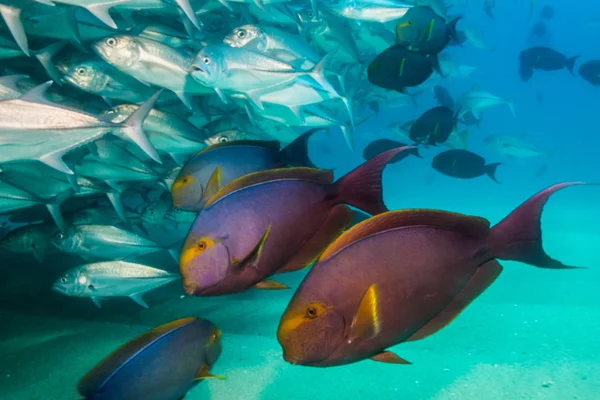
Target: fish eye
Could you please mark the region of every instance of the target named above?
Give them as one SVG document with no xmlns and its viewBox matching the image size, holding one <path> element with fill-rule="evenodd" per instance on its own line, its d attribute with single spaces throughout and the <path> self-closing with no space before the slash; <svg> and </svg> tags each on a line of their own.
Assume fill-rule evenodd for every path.
<svg viewBox="0 0 600 400">
<path fill-rule="evenodd" d="M 186 184 L 189 182 L 188 178 L 187 177 L 183 179 L 182 182 Z"/>
<path fill-rule="evenodd" d="M 78 68 L 77 70 L 77 74 L 82 75 L 84 75 L 86 73 L 86 69 L 84 68 Z"/>
<path fill-rule="evenodd" d="M 105 40 L 105 43 L 110 46 L 111 46 L 111 47 L 116 45 L 117 41 L 115 38 L 110 37 Z"/>
<path fill-rule="evenodd" d="M 35 249 L 37 247 L 35 243 L 31 243 L 30 247 L 33 249 Z"/>
<path fill-rule="evenodd" d="M 67 278 L 65 277 L 63 277 L 59 280 L 63 283 L 67 283 Z"/>
<path fill-rule="evenodd" d="M 64 236 L 63 234 L 59 232 L 60 233 L 58 233 L 55 235 L 56 239 L 61 240 L 65 237 Z"/>
<path fill-rule="evenodd" d="M 245 30 L 241 29 L 237 31 L 237 36 L 240 38 L 244 38 L 246 34 Z"/>
<path fill-rule="evenodd" d="M 197 246 L 199 250 L 205 250 L 207 246 L 206 242 L 205 241 L 202 241 L 198 242 Z"/>
<path fill-rule="evenodd" d="M 210 64 L 211 60 L 209 57 L 204 57 L 202 61 L 203 61 L 203 63 L 207 65 Z"/>
<path fill-rule="evenodd" d="M 310 10 L 307 14 L 307 15 L 309 18 L 313 18 L 314 16 L 314 15 Z"/>
<path fill-rule="evenodd" d="M 306 311 L 306 317 L 310 319 L 313 319 L 317 317 L 317 311 L 316 307 L 308 307 Z"/>
<path fill-rule="evenodd" d="M 217 140 L 221 143 L 224 143 L 229 141 L 229 140 L 226 136 L 222 136 Z"/>
</svg>

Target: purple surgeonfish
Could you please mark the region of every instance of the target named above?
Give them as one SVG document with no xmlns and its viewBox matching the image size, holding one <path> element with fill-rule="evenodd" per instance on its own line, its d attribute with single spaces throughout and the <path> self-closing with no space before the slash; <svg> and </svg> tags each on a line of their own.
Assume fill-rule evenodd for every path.
<svg viewBox="0 0 600 400">
<path fill-rule="evenodd" d="M 409 363 L 387 349 L 400 343 L 424 338 L 444 328 L 498 277 L 503 268 L 496 259 L 519 261 L 541 268 L 558 269 L 572 268 L 549 257 L 543 250 L 540 221 L 542 208 L 551 194 L 563 188 L 578 183 L 562 183 L 550 187 L 533 196 L 493 228 L 486 219 L 443 211 L 420 209 L 387 212 L 370 218 L 347 230 L 328 247 L 302 282 L 283 315 L 278 328 L 278 339 L 283 349 L 283 359 L 293 364 L 321 367 L 347 364 L 367 359 L 383 362 L 402 364 Z"/>
<path fill-rule="evenodd" d="M 242 291 L 251 287 L 270 289 L 287 288 L 277 282 L 264 279 L 276 273 L 294 271 L 312 264 L 325 249 L 354 219 L 354 214 L 347 204 L 374 215 L 388 211 L 383 201 L 382 184 L 382 172 L 388 162 L 408 146 L 384 152 L 361 165 L 334 183 L 332 171 L 309 168 L 291 168 L 267 170 L 246 175 L 233 181 L 222 189 L 207 202 L 196 218 L 185 241 L 180 258 L 180 269 L 186 293 L 200 296 L 228 294 Z"/>
<path fill-rule="evenodd" d="M 192 317 L 175 320 L 159 326 L 127 342 L 110 354 L 85 375 L 78 384 L 78 392 L 88 400 L 181 400 L 201 379 L 223 377 L 212 375 L 209 370 L 221 355 L 221 331 L 209 320 Z"/>
<path fill-rule="evenodd" d="M 235 179 L 247 174 L 259 171 L 290 166 L 303 167 L 314 167 L 308 155 L 308 140 L 314 132 L 322 129 L 318 128 L 306 132 L 280 151 L 280 143 L 276 141 L 263 141 L 249 140 L 220 143 L 215 144 L 197 153 L 180 171 L 171 189 L 173 205 L 178 208 L 188 211 L 197 211 L 201 210 L 205 202 L 223 187 Z"/>
</svg>

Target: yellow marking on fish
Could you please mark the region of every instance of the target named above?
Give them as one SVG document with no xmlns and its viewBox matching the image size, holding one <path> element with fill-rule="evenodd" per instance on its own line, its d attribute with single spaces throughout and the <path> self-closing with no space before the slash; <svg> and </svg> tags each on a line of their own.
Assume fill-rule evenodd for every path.
<svg viewBox="0 0 600 400">
<path fill-rule="evenodd" d="M 402 77 L 401 76 L 403 75 L 403 71 L 406 59 L 407 58 L 403 58 L 400 64 L 400 67 L 398 76 Z"/>
<path fill-rule="evenodd" d="M 196 257 L 200 255 L 205 251 L 215 245 L 215 241 L 207 237 L 203 237 L 198 240 L 194 242 L 194 244 L 188 247 L 183 249 L 180 256 L 179 263 L 181 268 L 184 268 L 192 262 Z"/>
<path fill-rule="evenodd" d="M 294 315 L 294 316 L 284 319 L 281 324 L 278 331 L 278 337 L 285 337 L 291 332 L 295 330 L 304 323 L 309 321 L 322 315 L 329 309 L 333 308 L 333 306 L 326 306 L 321 303 L 313 302 L 303 309 L 302 308 L 302 313 Z"/>
<path fill-rule="evenodd" d="M 378 299 L 379 295 L 376 284 L 372 284 L 365 293 L 361 301 L 358 309 L 353 319 L 350 330 L 348 341 L 350 343 L 356 339 L 369 340 L 377 336 L 381 331 L 381 322 L 379 316 L 379 303 Z"/>
<path fill-rule="evenodd" d="M 412 26 L 412 21 L 408 21 L 404 22 L 400 24 L 398 24 L 398 27 L 403 28 Z"/>
<path fill-rule="evenodd" d="M 172 188 L 172 192 L 180 189 L 185 186 L 194 182 L 195 182 L 195 178 L 193 176 L 189 175 L 188 176 L 184 176 L 182 179 L 178 179 L 173 183 Z"/>
</svg>

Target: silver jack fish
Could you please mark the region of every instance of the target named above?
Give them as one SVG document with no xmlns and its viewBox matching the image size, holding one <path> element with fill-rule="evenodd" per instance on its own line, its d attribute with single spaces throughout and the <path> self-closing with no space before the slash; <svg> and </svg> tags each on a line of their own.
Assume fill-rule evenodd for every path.
<svg viewBox="0 0 600 400">
<path fill-rule="evenodd" d="M 91 298 L 96 306 L 101 307 L 101 299 L 109 297 L 128 297 L 144 308 L 149 307 L 142 297 L 143 294 L 158 288 L 178 279 L 178 275 L 162 270 L 140 264 L 121 261 L 109 261 L 82 265 L 67 271 L 54 282 L 52 289 L 57 292 L 66 296 Z"/>
</svg>

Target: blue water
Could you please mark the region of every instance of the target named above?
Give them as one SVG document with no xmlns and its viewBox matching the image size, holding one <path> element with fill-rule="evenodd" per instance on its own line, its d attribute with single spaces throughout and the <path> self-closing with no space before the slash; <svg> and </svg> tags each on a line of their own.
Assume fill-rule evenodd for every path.
<svg viewBox="0 0 600 400">
<path fill-rule="evenodd" d="M 223 352 L 212 372 L 227 378 L 202 382 L 187 395 L 186 400 L 204 399 L 223 400 L 352 400 L 357 399 L 450 400 L 509 399 L 562 400 L 567 399 L 590 400 L 600 399 L 600 310 L 598 249 L 600 245 L 600 186 L 577 186 L 553 195 L 545 208 L 542 220 L 544 246 L 548 254 L 566 264 L 589 267 L 581 270 L 542 270 L 517 262 L 502 262 L 505 268 L 499 279 L 448 327 L 428 338 L 390 348 L 413 365 L 390 365 L 367 360 L 351 365 L 324 369 L 289 365 L 284 361 L 275 334 L 280 317 L 307 270 L 283 275 L 279 279 L 293 289 L 281 291 L 251 291 L 217 298 L 184 297 L 180 285 L 173 284 L 144 296 L 151 308 L 143 309 L 128 299 L 109 300 L 98 310 L 90 300 L 64 297 L 50 291 L 51 282 L 64 270 L 80 264 L 81 259 L 54 254 L 41 266 L 30 255 L 0 252 L 0 400 L 77 399 L 76 385 L 81 376 L 115 348 L 155 326 L 180 317 L 195 315 L 212 320 L 223 332 Z M 481 0 L 472 0 L 454 10 L 465 16 L 458 28 L 475 25 L 493 51 L 479 50 L 467 44 L 444 51 L 460 63 L 477 67 L 470 77 L 442 82 L 455 97 L 474 86 L 514 102 L 516 117 L 504 104 L 486 110 L 481 126 L 470 126 L 468 149 L 484 157 L 487 162 L 502 162 L 497 175 L 500 185 L 485 176 L 466 181 L 447 177 L 431 169 L 431 160 L 440 149 L 421 149 L 422 159 L 411 157 L 387 167 L 384 176 L 384 198 L 389 209 L 432 208 L 480 216 L 495 224 L 528 197 L 551 184 L 566 181 L 600 182 L 599 88 L 566 71 L 536 72 L 530 82 L 523 83 L 518 76 L 518 53 L 526 47 L 543 43 L 570 57 L 578 55 L 575 71 L 583 61 L 600 58 L 600 26 L 584 25 L 587 20 L 600 17 L 600 3 L 590 0 L 573 2 L 538 0 L 533 19 L 529 19 L 529 1 L 497 1 L 494 22 L 484 14 Z M 412 120 L 436 104 L 430 88 L 418 97 L 417 105 L 383 111 L 355 130 L 355 152 L 348 149 L 337 130 L 310 144 L 311 159 L 322 168 L 334 168 L 337 178 L 363 162 L 362 150 L 371 140 L 384 135 L 388 123 Z M 549 162 L 539 157 L 524 159 L 505 157 L 482 144 L 483 137 L 493 134 L 523 135 L 526 140 L 548 150 L 557 149 Z M 545 39 L 531 38 L 530 30 L 542 5 L 552 5 L 557 13 L 547 24 L 552 37 Z M 169 257 L 149 257 L 155 266 L 178 271 Z M 535 173 L 544 163 L 549 167 L 541 177 Z"/>
</svg>

